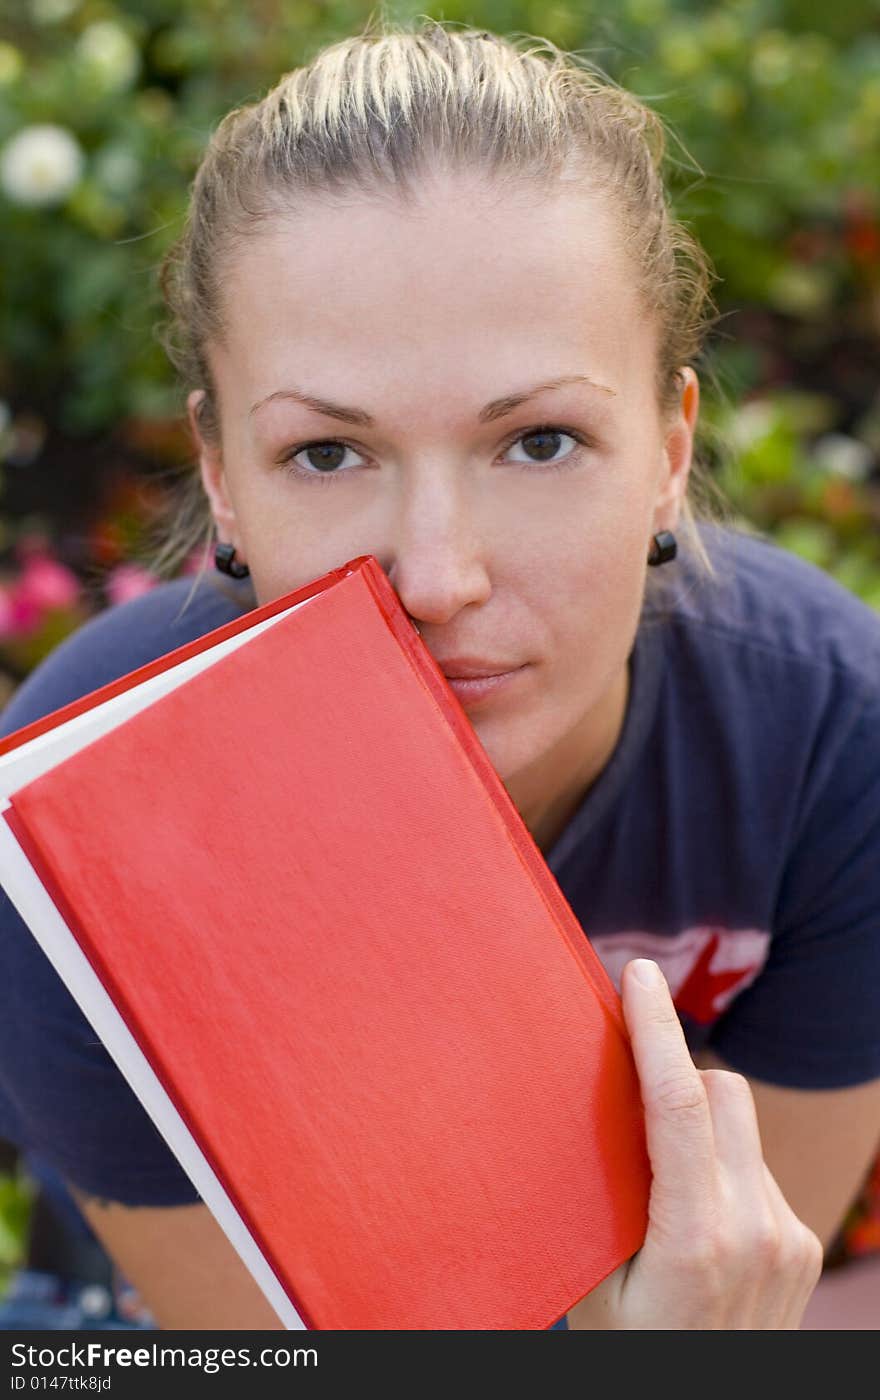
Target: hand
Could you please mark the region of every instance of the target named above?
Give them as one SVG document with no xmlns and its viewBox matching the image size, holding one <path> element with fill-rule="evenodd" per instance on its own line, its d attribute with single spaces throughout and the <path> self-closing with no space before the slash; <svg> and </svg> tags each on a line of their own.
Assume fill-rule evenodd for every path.
<svg viewBox="0 0 880 1400">
<path fill-rule="evenodd" d="M 568 1313 L 569 1327 L 576 1330 L 666 1329 L 798 1329 L 806 1305 L 822 1271 L 823 1253 L 819 1239 L 791 1211 L 763 1159 L 755 1108 L 747 1080 L 739 1074 L 715 1069 L 700 1071 L 694 1066 L 665 980 L 656 964 L 639 958 L 624 968 L 622 998 L 645 1108 L 647 1144 L 653 1174 L 647 1235 L 639 1252 L 596 1287 Z M 656 985 L 639 979 L 643 969 L 656 972 Z"/>
</svg>

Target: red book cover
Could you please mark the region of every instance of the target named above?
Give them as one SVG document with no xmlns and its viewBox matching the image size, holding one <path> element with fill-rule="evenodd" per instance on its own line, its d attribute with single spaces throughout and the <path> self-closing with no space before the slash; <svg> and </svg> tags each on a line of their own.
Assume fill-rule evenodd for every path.
<svg viewBox="0 0 880 1400">
<path fill-rule="evenodd" d="M 365 556 L 10 737 L 3 751 L 304 598 L 308 602 L 11 794 L 6 821 L 299 1317 L 311 1328 L 546 1328 L 642 1245 L 650 1181 L 638 1084 L 617 995 L 462 710 L 375 560 Z"/>
</svg>

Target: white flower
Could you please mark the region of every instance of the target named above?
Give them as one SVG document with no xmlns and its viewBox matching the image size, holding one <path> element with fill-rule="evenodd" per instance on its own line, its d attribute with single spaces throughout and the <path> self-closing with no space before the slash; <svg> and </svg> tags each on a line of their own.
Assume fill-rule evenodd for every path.
<svg viewBox="0 0 880 1400">
<path fill-rule="evenodd" d="M 778 423 L 779 415 L 778 407 L 771 401 L 754 399 L 735 408 L 728 430 L 732 442 L 740 451 L 745 450 L 767 437 Z"/>
<path fill-rule="evenodd" d="M 824 434 L 813 445 L 813 457 L 823 469 L 834 475 L 858 482 L 866 479 L 873 464 L 873 454 L 867 445 L 856 439 L 844 434 L 832 432 Z"/>
<path fill-rule="evenodd" d="M 140 67 L 140 57 L 137 48 L 125 30 L 111 20 L 93 22 L 85 28 L 79 38 L 76 46 L 77 54 L 92 78 L 104 87 L 113 90 L 128 87 L 137 75 Z"/>
<path fill-rule="evenodd" d="M 79 181 L 85 164 L 85 157 L 77 141 L 67 129 L 51 124 L 37 124 L 24 128 L 11 138 L 0 152 L 0 185 L 10 200 L 18 204 L 30 206 L 45 206 L 61 202 Z"/>
</svg>

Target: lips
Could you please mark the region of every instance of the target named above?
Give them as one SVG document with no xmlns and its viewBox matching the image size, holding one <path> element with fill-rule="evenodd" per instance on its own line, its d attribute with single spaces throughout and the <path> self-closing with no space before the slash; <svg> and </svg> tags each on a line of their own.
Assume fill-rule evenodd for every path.
<svg viewBox="0 0 880 1400">
<path fill-rule="evenodd" d="M 469 657 L 456 657 L 446 659 L 434 658 L 447 680 L 457 680 L 480 679 L 504 674 L 520 669 L 521 663 L 508 662 Z"/>
</svg>

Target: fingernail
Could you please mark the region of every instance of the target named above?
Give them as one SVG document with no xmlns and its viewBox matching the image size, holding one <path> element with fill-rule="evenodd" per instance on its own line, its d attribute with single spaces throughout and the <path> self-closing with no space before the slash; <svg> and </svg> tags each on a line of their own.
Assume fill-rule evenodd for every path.
<svg viewBox="0 0 880 1400">
<path fill-rule="evenodd" d="M 656 962 L 643 958 L 634 959 L 632 964 L 633 974 L 639 983 L 648 989 L 657 989 L 662 983 L 662 974 Z"/>
</svg>

